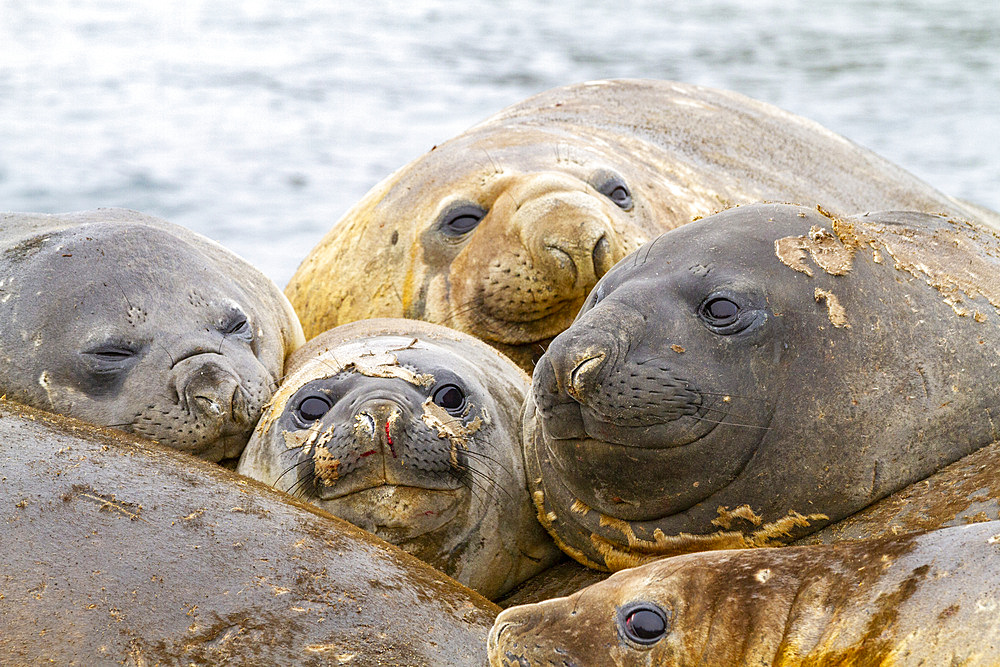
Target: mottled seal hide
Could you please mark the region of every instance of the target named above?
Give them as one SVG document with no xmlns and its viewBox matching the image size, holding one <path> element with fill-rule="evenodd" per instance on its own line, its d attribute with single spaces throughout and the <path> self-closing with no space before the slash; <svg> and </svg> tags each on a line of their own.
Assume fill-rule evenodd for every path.
<svg viewBox="0 0 1000 667">
<path fill-rule="evenodd" d="M 619 573 L 571 596 L 506 610 L 498 616 L 489 639 L 490 663 L 496 667 L 605 665 L 609 666 L 730 665 L 996 665 L 1000 660 L 1000 627 L 995 618 L 1000 602 L 1000 521 L 897 537 L 827 546 L 709 552 L 669 558 Z"/>
<path fill-rule="evenodd" d="M 735 208 L 664 234 L 616 266 L 597 286 L 572 326 L 554 341 L 536 369 L 525 408 L 524 431 L 528 477 L 541 519 L 568 553 L 589 566 L 617 570 L 661 556 L 697 550 L 782 544 L 851 514 L 998 439 L 992 383 L 1000 360 L 998 235 L 986 228 L 930 214 L 890 212 L 838 219 L 818 209 L 783 205 L 757 205 Z"/>
<path fill-rule="evenodd" d="M 841 215 L 896 208 L 976 218 L 978 214 L 1000 220 L 989 212 L 977 211 L 942 194 L 895 165 L 808 120 L 734 93 L 669 81 L 617 80 L 592 82 L 553 89 L 508 108 L 400 169 L 375 187 L 341 219 L 306 258 L 285 289 L 309 338 L 340 324 L 369 317 L 404 317 L 440 323 L 470 333 L 502 350 L 529 372 L 548 341 L 568 326 L 597 280 L 624 256 L 657 234 L 736 204 L 772 201 L 824 206 Z"/>
<path fill-rule="evenodd" d="M 289 360 L 290 371 L 261 420 L 238 465 L 238 471 L 293 494 L 390 541 L 489 597 L 495 597 L 555 562 L 562 555 L 538 522 L 526 486 L 520 438 L 520 410 L 530 381 L 520 369 L 496 350 L 465 334 L 419 321 L 376 319 L 340 326 L 309 342 Z"/>
<path fill-rule="evenodd" d="M 297 318 L 280 290 L 253 266 L 217 244 L 183 228 L 137 212 L 118 209 L 101 209 L 89 212 L 55 215 L 9 213 L 0 217 L 0 394 L 33 406 L 131 432 L 212 461 L 239 455 L 282 374 L 284 359 L 304 341 Z"/>
<path fill-rule="evenodd" d="M 402 551 L 343 521 L 223 468 L 123 434 L 0 401 L 0 524 L 3 530 L 0 570 L 0 651 L 4 664 L 251 665 L 484 665 L 487 632 L 499 609 L 485 599 Z"/>
</svg>

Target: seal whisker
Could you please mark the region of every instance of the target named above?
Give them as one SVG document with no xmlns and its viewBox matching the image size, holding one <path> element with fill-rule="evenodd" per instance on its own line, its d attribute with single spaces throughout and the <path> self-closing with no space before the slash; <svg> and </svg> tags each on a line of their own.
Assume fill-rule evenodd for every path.
<svg viewBox="0 0 1000 667">
<path fill-rule="evenodd" d="M 274 481 L 271 486 L 276 486 L 280 480 L 284 477 L 284 475 L 299 467 L 299 466 L 309 464 L 310 460 L 307 458 L 303 458 L 298 460 L 289 467 L 284 470 Z M 295 451 L 294 449 L 289 451 Z"/>
<path fill-rule="evenodd" d="M 486 480 L 489 484 L 489 488 L 498 490 L 507 496 L 509 500 L 513 501 L 514 497 L 502 486 L 494 479 L 485 473 L 469 466 L 456 466 L 456 470 L 467 472 L 472 476 L 476 476 L 480 479 Z"/>
</svg>

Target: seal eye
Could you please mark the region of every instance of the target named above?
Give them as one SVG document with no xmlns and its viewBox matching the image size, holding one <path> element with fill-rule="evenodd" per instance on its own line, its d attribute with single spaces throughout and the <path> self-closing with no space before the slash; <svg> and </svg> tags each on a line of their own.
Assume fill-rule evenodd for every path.
<svg viewBox="0 0 1000 667">
<path fill-rule="evenodd" d="M 633 201 L 631 193 L 628 187 L 622 178 L 617 175 L 612 175 L 595 188 L 601 193 L 622 209 L 627 211 L 631 209 L 633 205 Z"/>
<path fill-rule="evenodd" d="M 325 395 L 319 394 L 309 394 L 300 401 L 295 409 L 296 416 L 306 423 L 315 422 L 325 415 L 332 405 L 331 401 Z"/>
<path fill-rule="evenodd" d="M 460 411 L 465 406 L 466 400 L 465 394 L 457 385 L 451 384 L 446 384 L 435 390 L 432 399 L 434 403 L 452 413 Z"/>
<path fill-rule="evenodd" d="M 246 335 L 250 329 L 248 321 L 245 317 L 240 316 L 235 318 L 223 327 L 223 333 L 227 335 Z"/>
<path fill-rule="evenodd" d="M 637 603 L 622 610 L 620 623 L 626 637 L 633 642 L 644 645 L 650 645 L 656 643 L 666 635 L 668 628 L 667 614 L 658 606 L 648 603 Z"/>
<path fill-rule="evenodd" d="M 125 344 L 108 343 L 86 350 L 82 354 L 88 365 L 91 372 L 100 376 L 114 375 L 123 372 L 135 359 L 137 353 L 135 349 Z"/>
<path fill-rule="evenodd" d="M 704 305 L 704 313 L 707 318 L 711 320 L 711 323 L 717 326 L 725 326 L 735 321 L 739 314 L 739 306 L 732 301 L 726 298 L 721 297 L 710 300 Z"/>
<path fill-rule="evenodd" d="M 461 237 L 475 229 L 488 212 L 477 204 L 461 204 L 447 209 L 441 219 L 440 228 L 443 233 L 451 237 Z"/>
</svg>

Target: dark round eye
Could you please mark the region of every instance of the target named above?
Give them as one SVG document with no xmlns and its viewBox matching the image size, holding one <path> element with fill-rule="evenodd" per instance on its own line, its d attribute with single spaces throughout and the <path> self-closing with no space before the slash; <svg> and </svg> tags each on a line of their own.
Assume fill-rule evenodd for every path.
<svg viewBox="0 0 1000 667">
<path fill-rule="evenodd" d="M 718 326 L 724 326 L 730 324 L 736 320 L 739 314 L 739 306 L 729 299 L 722 297 L 718 297 L 711 300 L 704 304 L 703 311 L 704 315 L 711 325 Z"/>
<path fill-rule="evenodd" d="M 434 403 L 444 408 L 450 412 L 455 412 L 461 410 L 465 404 L 465 394 L 459 387 L 453 384 L 445 384 L 435 390 L 432 399 Z"/>
<path fill-rule="evenodd" d="M 623 611 L 624 622 L 622 623 L 625 636 L 633 642 L 647 645 L 655 643 L 666 635 L 668 627 L 667 616 L 658 606 L 644 603 L 639 603 Z"/>
<path fill-rule="evenodd" d="M 607 197 L 618 206 L 624 210 L 628 210 L 632 208 L 633 204 L 632 194 L 623 179 L 620 176 L 614 175 L 609 178 L 598 185 L 597 190 Z"/>
<path fill-rule="evenodd" d="M 441 217 L 440 230 L 448 236 L 459 237 L 469 233 L 479 224 L 486 214 L 486 210 L 476 204 L 463 204 L 449 208 Z"/>
<path fill-rule="evenodd" d="M 295 410 L 297 415 L 305 422 L 313 422 L 323 417 L 332 405 L 330 399 L 324 395 L 318 394 L 311 394 L 301 399 L 298 404 Z"/>
</svg>

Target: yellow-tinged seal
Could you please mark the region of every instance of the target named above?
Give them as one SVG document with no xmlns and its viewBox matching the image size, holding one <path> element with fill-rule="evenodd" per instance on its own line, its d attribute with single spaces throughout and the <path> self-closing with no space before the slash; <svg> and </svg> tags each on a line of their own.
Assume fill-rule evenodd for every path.
<svg viewBox="0 0 1000 667">
<path fill-rule="evenodd" d="M 993 214 L 954 201 L 898 167 L 813 122 L 735 93 L 668 81 L 618 80 L 578 84 L 550 90 L 506 109 L 388 176 L 351 209 L 307 256 L 285 290 L 309 338 L 342 323 L 373 317 L 404 317 L 435 322 L 470 333 L 506 353 L 529 372 L 549 341 L 569 325 L 596 281 L 626 254 L 660 233 L 733 205 L 766 200 L 824 206 L 838 214 L 891 209 L 907 209 L 975 218 Z"/>
</svg>

